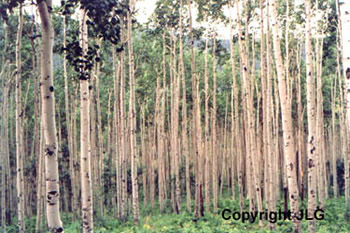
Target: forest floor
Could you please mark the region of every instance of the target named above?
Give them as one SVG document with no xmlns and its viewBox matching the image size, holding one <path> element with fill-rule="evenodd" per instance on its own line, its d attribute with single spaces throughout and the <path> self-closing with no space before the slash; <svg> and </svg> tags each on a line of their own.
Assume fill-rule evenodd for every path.
<svg viewBox="0 0 350 233">
<path fill-rule="evenodd" d="M 111 216 L 97 217 L 94 218 L 94 233 L 100 233 L 110 232 L 113 233 L 156 233 L 160 232 L 173 233 L 188 233 L 196 232 L 207 233 L 256 232 L 272 232 L 268 230 L 268 222 L 263 228 L 259 227 L 258 220 L 253 223 L 248 222 L 242 223 L 242 220 L 226 220 L 222 218 L 222 209 L 229 209 L 233 211 L 239 210 L 239 203 L 228 198 L 219 200 L 219 205 L 218 214 L 208 214 L 198 220 L 194 218 L 193 214 L 190 214 L 185 211 L 178 215 L 171 213 L 166 213 L 160 214 L 158 209 L 148 206 L 141 209 L 141 217 L 139 225 L 135 225 L 132 220 L 132 215 L 127 222 L 121 222 Z M 330 199 L 325 202 L 324 220 L 317 220 L 317 232 L 329 232 L 333 233 L 340 232 L 350 232 L 350 221 L 346 219 L 345 214 L 346 210 L 344 197 L 337 199 Z M 72 218 L 71 214 L 63 214 L 62 219 L 64 223 L 66 233 L 79 233 L 82 231 L 80 222 L 72 222 Z M 275 224 L 276 228 L 273 232 L 292 232 L 292 221 L 288 220 L 278 220 Z M 34 232 L 35 224 L 35 217 L 26 220 L 26 232 Z M 307 220 L 302 220 L 302 231 L 306 233 L 308 224 Z M 6 232 L 16 232 L 17 226 L 10 226 Z M 283 208 L 282 202 L 276 209 Z M 247 208 L 249 203 L 245 202 Z"/>
</svg>

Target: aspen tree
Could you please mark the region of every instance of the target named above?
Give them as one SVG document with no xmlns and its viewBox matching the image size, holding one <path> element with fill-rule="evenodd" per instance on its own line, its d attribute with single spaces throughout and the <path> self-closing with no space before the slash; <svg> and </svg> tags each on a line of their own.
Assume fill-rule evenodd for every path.
<svg viewBox="0 0 350 233">
<path fill-rule="evenodd" d="M 172 93 L 171 97 L 172 101 L 171 114 L 171 152 L 173 171 L 171 179 L 175 181 L 170 183 L 172 183 L 172 189 L 174 193 L 174 212 L 179 213 L 181 208 L 180 203 L 180 190 L 179 167 L 179 152 L 178 138 L 179 104 L 179 91 L 180 93 L 179 87 L 180 81 L 178 73 L 176 71 L 176 36 L 172 34 L 175 32 L 173 30 L 171 33 L 171 40 L 172 42 L 170 46 L 172 59 L 172 63 L 171 65 L 172 69 L 172 74 L 171 93 Z"/>
<path fill-rule="evenodd" d="M 291 111 L 291 104 L 289 100 L 288 102 L 288 97 L 286 89 L 287 82 L 286 78 L 284 65 L 282 59 L 282 55 L 279 34 L 279 25 L 277 19 L 277 8 L 275 0 L 270 0 L 270 3 L 272 12 L 271 16 L 272 22 L 273 39 L 274 51 L 276 62 L 277 73 L 278 81 L 278 87 L 281 106 L 282 119 L 282 123 L 284 146 L 285 169 L 287 176 L 288 185 L 289 191 L 289 197 L 292 215 L 292 219 L 294 224 L 294 229 L 297 233 L 301 231 L 301 227 L 300 222 L 296 217 L 299 211 L 298 202 L 298 198 L 299 194 L 297 185 L 295 159 L 295 146 L 293 134 L 293 125 Z"/>
<path fill-rule="evenodd" d="M 80 84 L 80 146 L 81 154 L 80 152 L 81 175 L 81 186 L 82 206 L 83 233 L 93 232 L 93 217 L 92 184 L 91 159 L 90 136 L 90 98 L 89 81 L 86 73 L 85 77 L 79 80 Z M 87 19 L 87 12 L 83 7 L 80 10 L 79 22 L 80 36 L 80 45 L 82 49 L 82 54 L 83 56 L 87 54 L 88 46 L 88 34 L 86 21 Z M 86 71 L 81 70 L 82 73 Z"/>
<path fill-rule="evenodd" d="M 46 203 L 47 221 L 50 232 L 63 232 L 62 221 L 61 223 L 59 208 L 59 199 L 60 195 L 59 190 L 59 177 L 58 173 L 57 148 L 56 128 L 55 117 L 55 100 L 53 82 L 53 56 L 52 58 L 54 34 L 51 18 L 52 1 L 43 1 L 37 3 L 38 10 L 40 15 L 42 36 L 41 53 L 41 97 L 42 109 L 41 117 L 44 130 L 45 145 L 44 149 L 45 157 Z"/>
<path fill-rule="evenodd" d="M 78 97 L 78 84 L 74 82 L 73 83 L 73 92 L 72 92 L 70 97 L 71 101 L 71 114 L 72 112 L 71 119 L 71 124 L 70 122 L 72 133 L 72 153 L 73 171 L 74 175 L 73 176 L 75 179 L 77 181 L 79 176 L 78 154 L 78 148 L 77 127 L 77 113 L 78 107 L 77 109 Z M 77 197 L 76 203 L 80 208 L 81 203 L 78 199 L 78 194 L 81 190 L 81 187 L 80 182 L 76 182 L 77 183 L 73 183 L 73 188 L 77 195 L 76 197 Z M 76 211 L 76 215 L 78 216 L 80 212 L 79 213 L 77 209 Z"/>
<path fill-rule="evenodd" d="M 208 77 L 209 79 L 208 68 L 208 45 L 209 39 L 207 34 L 206 38 L 205 49 L 205 73 L 204 75 L 205 79 L 204 84 L 205 82 L 205 127 L 204 125 L 205 131 L 204 147 L 205 159 L 205 197 L 206 211 L 209 212 L 210 210 L 210 187 L 209 181 L 210 183 L 210 176 L 209 178 L 210 172 L 209 168 L 210 164 L 210 156 L 209 151 L 210 153 L 209 146 L 210 143 L 209 138 L 209 105 L 208 107 L 209 99 L 209 84 Z"/>
<path fill-rule="evenodd" d="M 226 95 L 226 102 L 224 119 L 223 138 L 222 143 L 223 141 L 223 146 L 221 166 L 221 172 L 220 179 L 221 177 L 220 190 L 220 197 L 222 196 L 223 188 L 225 180 L 225 178 L 228 179 L 228 178 L 225 173 L 226 173 L 227 154 L 227 124 L 228 106 L 228 95 Z"/>
<path fill-rule="evenodd" d="M 250 210 L 254 211 L 253 194 L 255 192 L 259 211 L 262 211 L 261 189 L 259 185 L 258 175 L 257 171 L 257 159 L 251 157 L 257 155 L 256 146 L 255 129 L 253 119 L 254 116 L 253 111 L 253 107 L 252 103 L 253 99 L 252 92 L 252 85 L 249 80 L 249 55 L 247 50 L 245 49 L 247 46 L 243 44 L 244 40 L 247 45 L 249 36 L 247 26 L 248 22 L 246 22 L 245 33 L 244 37 L 241 29 L 241 25 L 239 13 L 239 7 L 238 0 L 236 0 L 237 16 L 237 22 L 239 33 L 239 46 L 242 74 L 242 79 L 243 97 L 244 95 L 243 101 L 247 107 L 245 114 L 247 118 L 246 125 L 246 136 L 247 144 L 246 142 L 247 154 L 247 162 L 249 166 L 247 170 L 249 171 L 249 175 L 251 178 L 249 185 L 251 187 L 250 192 Z M 256 187 L 253 192 L 252 187 Z M 248 14 L 246 11 L 246 20 Z"/>
<path fill-rule="evenodd" d="M 118 213 L 120 219 L 124 220 L 126 216 L 125 217 L 126 205 L 126 193 L 127 179 L 125 175 L 126 173 L 126 136 L 125 113 L 125 57 L 125 51 L 123 50 L 120 55 L 120 85 L 119 97 L 120 99 L 120 115 L 119 120 L 120 118 L 119 127 L 120 127 L 118 131 L 121 135 L 117 138 L 120 138 L 119 151 L 119 159 L 118 163 L 119 163 L 117 174 L 119 170 L 119 175 L 120 183 L 119 188 L 120 197 L 118 202 L 120 207 Z M 123 25 L 121 32 L 121 40 L 124 41 L 125 39 L 125 31 Z M 123 19 L 121 24 L 124 25 L 125 21 Z M 118 148 L 118 145 L 115 146 Z M 116 142 L 117 144 L 117 139 Z"/>
<path fill-rule="evenodd" d="M 162 57 L 162 67 L 163 81 L 163 85 L 161 93 L 161 103 L 160 118 L 158 124 L 159 129 L 160 137 L 158 148 L 158 187 L 159 191 L 158 195 L 160 208 L 161 213 L 164 209 L 164 202 L 166 198 L 166 189 L 165 185 L 166 177 L 165 171 L 166 172 L 165 166 L 166 156 L 165 152 L 166 144 L 166 138 L 164 120 L 165 122 L 165 114 L 166 86 L 166 60 L 165 54 L 166 56 L 165 37 L 165 32 L 163 32 L 162 37 L 163 48 Z"/>
<path fill-rule="evenodd" d="M 266 112 L 267 136 L 266 134 L 267 140 L 267 150 L 266 152 L 269 157 L 267 162 L 269 163 L 268 168 L 268 179 L 267 192 L 269 193 L 268 198 L 268 207 L 270 211 L 275 211 L 275 187 L 274 177 L 279 175 L 275 173 L 274 167 L 277 162 L 276 159 L 276 153 L 274 153 L 273 142 L 273 101 L 272 94 L 273 96 L 272 88 L 271 60 L 271 48 L 269 14 L 269 1 L 267 0 L 266 5 L 266 49 L 266 89 L 267 93 L 266 98 Z M 269 226 L 271 230 L 276 229 L 272 222 Z M 280 105 L 277 105 L 277 113 Z M 277 88 L 275 85 L 275 91 Z"/>
<path fill-rule="evenodd" d="M 96 121 L 96 106 L 95 101 L 96 97 L 94 91 L 96 87 L 95 84 L 95 80 L 96 75 L 92 74 L 89 80 L 89 101 L 89 120 L 90 124 L 89 129 L 89 145 L 88 150 L 90 154 L 90 161 L 91 187 L 95 187 L 93 193 L 92 192 L 93 198 L 93 200 L 97 200 L 99 187 L 99 174 L 98 157 L 97 144 Z M 96 202 L 92 202 L 93 209 L 98 209 L 97 202 L 99 201 L 94 201 Z M 90 72 L 95 73 L 96 69 L 94 69 Z"/>
<path fill-rule="evenodd" d="M 73 220 L 74 222 L 76 218 L 77 202 L 76 204 L 77 198 L 76 190 L 74 186 L 74 185 L 76 181 L 73 164 L 74 165 L 73 143 L 71 124 L 71 120 L 69 104 L 69 99 L 68 78 L 67 67 L 66 50 L 64 50 L 63 69 L 64 79 L 65 101 L 65 110 L 66 114 L 65 115 L 67 124 L 67 138 L 69 154 L 70 157 L 69 162 L 70 172 L 71 178 L 72 208 L 73 216 Z M 63 21 L 63 46 L 66 47 L 67 20 L 66 16 L 64 16 Z"/>
<path fill-rule="evenodd" d="M 333 184 L 333 194 L 336 199 L 338 196 L 337 178 L 336 159 L 336 141 L 335 122 L 335 108 L 336 84 L 336 80 L 332 80 L 331 85 L 331 102 L 332 116 L 331 135 L 331 142 L 332 148 L 331 146 L 332 162 Z"/>
<path fill-rule="evenodd" d="M 3 63 L 0 75 L 1 79 L 2 100 L 2 104 L 0 105 L 0 109 L 2 117 L 1 116 L 0 130 L 0 134 L 2 139 L 0 145 L 1 147 L 0 151 L 2 163 L 1 168 L 1 203 L 0 201 L 1 207 L 1 228 L 5 233 L 6 229 L 6 215 L 9 211 L 7 207 L 8 205 L 9 182 L 10 173 L 9 156 L 8 130 L 8 104 L 9 84 L 9 80 L 7 80 L 8 72 L 8 61 L 5 61 L 5 58 L 3 54 L 2 59 Z M 4 21 L 4 54 L 8 51 L 7 50 L 7 38 L 8 36 L 7 23 L 8 22 Z"/>
<path fill-rule="evenodd" d="M 233 3 L 231 3 L 231 7 L 230 24 L 230 54 L 232 74 L 232 83 L 233 97 L 235 102 L 234 105 L 234 122 L 236 146 L 235 152 L 236 156 L 237 166 L 237 170 L 238 176 L 237 174 L 239 190 L 240 208 L 241 212 L 243 209 L 243 187 L 242 180 L 243 178 L 241 166 L 242 162 L 241 144 L 240 129 L 239 123 L 238 96 L 238 86 L 236 78 L 235 59 L 234 55 L 233 38 L 233 24 L 232 20 L 233 16 L 232 13 L 233 7 Z"/>
<path fill-rule="evenodd" d="M 7 80 L 8 75 L 9 71 L 8 66 L 8 61 L 5 60 L 5 54 L 7 53 L 8 43 L 8 27 L 7 22 L 5 19 L 3 22 L 4 30 L 3 28 L 4 34 L 4 40 L 3 38 L 4 48 L 2 58 L 3 63 L 1 72 L 0 76 L 2 80 L 1 89 L 2 87 L 2 99 L 3 103 L 0 105 L 1 109 L 0 110 L 2 114 L 1 120 L 1 133 L 2 141 L 3 145 L 0 145 L 2 148 L 1 153 L 2 151 L 2 159 L 3 163 L 2 168 L 2 187 L 1 206 L 4 208 L 1 208 L 1 216 L 2 230 L 6 232 L 6 216 L 7 214 L 11 215 L 11 209 L 9 203 L 11 203 L 10 198 L 10 188 L 9 186 L 11 174 L 10 171 L 9 145 L 8 116 L 8 110 L 9 88 L 10 80 Z"/>
<path fill-rule="evenodd" d="M 21 44 L 23 25 L 23 18 L 22 3 L 20 3 L 19 8 L 19 20 L 17 32 L 16 47 L 16 97 L 15 95 L 16 101 L 16 159 L 17 173 L 16 177 L 17 193 L 17 197 L 18 203 L 17 201 L 18 215 L 18 222 L 19 232 L 25 232 L 24 214 L 25 212 L 24 184 L 23 169 L 23 160 L 25 159 L 24 154 L 23 145 L 24 147 L 23 140 L 23 115 L 21 101 L 21 86 L 22 80 L 21 73 L 22 69 L 21 60 Z"/>
<path fill-rule="evenodd" d="M 145 207 L 148 201 L 147 178 L 147 165 L 150 160 L 149 160 L 147 156 L 146 140 L 145 129 L 146 131 L 145 107 L 141 105 L 140 112 L 141 110 L 141 124 L 140 128 L 141 146 L 142 166 L 142 179 L 143 187 L 144 200 L 144 205 Z M 157 115 L 158 107 L 158 86 L 159 84 L 158 79 L 159 79 L 157 75 L 157 77 L 157 85 L 156 96 L 157 94 L 156 101 L 156 113 Z"/>
<path fill-rule="evenodd" d="M 156 207 L 155 206 L 155 182 L 154 167 L 154 162 L 156 151 L 156 146 L 155 148 L 156 142 L 156 128 L 153 126 L 149 128 L 150 134 L 150 141 L 149 139 L 150 147 L 149 145 L 150 151 L 150 164 L 149 168 L 150 186 L 150 199 L 152 208 Z M 151 120 L 152 114 L 151 116 L 150 114 L 150 122 Z"/>
<path fill-rule="evenodd" d="M 338 5 L 338 1 L 336 1 L 337 7 L 338 24 L 337 29 L 337 58 L 337 78 L 336 83 L 338 83 L 339 90 L 340 104 L 340 119 L 341 125 L 346 125 L 344 113 L 344 95 L 342 81 L 341 66 L 340 62 L 341 58 L 342 42 L 341 36 L 342 38 L 341 31 L 341 21 L 339 16 L 340 14 Z M 345 136 L 346 132 L 345 134 L 346 127 L 341 127 L 340 130 L 340 140 L 339 140 L 341 144 L 341 153 L 344 157 L 346 153 L 346 142 L 347 138 Z M 347 185 L 347 183 L 344 184 Z"/>
<path fill-rule="evenodd" d="M 131 168 L 132 184 L 132 198 L 133 208 L 134 220 L 137 224 L 139 221 L 139 208 L 138 187 L 137 164 L 137 156 L 136 133 L 136 116 L 135 101 L 136 103 L 135 95 L 135 91 L 134 68 L 134 62 L 132 40 L 132 23 L 131 14 L 134 9 L 134 4 L 133 0 L 131 0 L 129 4 L 130 4 L 130 11 L 127 12 L 127 34 L 128 44 L 129 66 L 130 91 L 129 104 L 129 113 L 130 145 Z"/>
<path fill-rule="evenodd" d="M 105 215 L 104 214 L 104 207 L 103 200 L 105 199 L 104 192 L 104 181 L 103 177 L 104 169 L 104 157 L 105 151 L 103 146 L 102 129 L 101 103 L 100 102 L 100 86 L 99 82 L 100 78 L 100 66 L 101 66 L 100 62 L 97 62 L 96 67 L 95 86 L 96 93 L 95 95 L 96 99 L 96 103 L 97 131 L 97 152 L 99 157 L 98 158 L 98 181 L 99 191 L 101 194 L 98 204 L 101 216 Z M 100 38 L 97 43 L 101 49 L 102 46 L 102 41 Z M 98 49 L 97 54 L 97 56 L 100 57 L 100 53 Z"/>
<path fill-rule="evenodd" d="M 229 23 L 230 27 L 230 38 L 229 42 L 230 46 L 230 59 L 231 63 L 232 81 L 231 102 L 231 170 L 231 179 L 232 193 L 232 197 L 235 201 L 235 162 L 238 163 L 238 153 L 237 153 L 239 149 L 237 148 L 238 144 L 237 142 L 238 138 L 237 136 L 238 124 L 236 124 L 236 119 L 238 111 L 238 106 L 237 104 L 238 100 L 238 96 L 236 96 L 236 92 L 235 87 L 236 89 L 235 68 L 235 60 L 234 55 L 233 40 L 232 42 L 233 36 L 233 31 L 232 33 L 233 27 L 232 16 L 232 12 L 230 11 Z M 233 8 L 232 3 L 231 1 L 230 6 L 230 8 Z"/>
<path fill-rule="evenodd" d="M 339 3 L 341 26 L 341 34 L 342 48 L 343 60 L 342 58 L 343 66 L 343 74 L 345 82 L 346 114 L 346 132 L 348 136 L 350 132 L 350 59 L 348 55 L 350 49 L 349 36 L 347 32 L 350 27 L 350 21 L 349 2 L 345 1 Z M 350 181 L 350 171 L 349 173 L 350 164 L 349 151 L 344 155 L 345 173 L 345 197 L 347 206 L 349 205 Z"/>
<path fill-rule="evenodd" d="M 271 160 L 270 153 L 267 153 L 268 141 L 268 134 L 268 130 L 267 120 L 268 122 L 267 113 L 268 110 L 267 105 L 267 98 L 266 75 L 266 68 L 265 51 L 265 47 L 264 22 L 264 15 L 263 8 L 264 0 L 260 0 L 259 4 L 261 16 L 260 17 L 260 31 L 261 37 L 260 44 L 260 49 L 261 61 L 260 59 L 261 67 L 260 72 L 261 78 L 262 104 L 263 126 L 262 133 L 262 148 L 263 154 L 262 152 L 264 162 L 264 194 L 266 201 L 266 205 L 269 206 L 269 190 L 265 188 L 267 186 L 268 188 L 268 179 L 269 173 L 268 169 L 271 165 Z M 257 123 L 257 128 L 259 125 Z"/>
<path fill-rule="evenodd" d="M 300 189 L 299 187 L 301 200 L 303 201 L 304 197 L 304 169 L 305 165 L 304 160 L 304 129 L 303 122 L 304 110 L 305 110 L 302 105 L 301 80 L 301 66 L 300 62 L 301 58 L 301 51 L 300 46 L 301 42 L 299 41 L 298 40 L 297 53 L 296 59 L 297 71 L 297 78 L 296 82 L 297 90 L 297 101 L 298 129 L 297 133 L 298 143 L 297 147 L 298 149 L 298 166 L 299 170 L 298 170 L 300 174 L 299 179 Z"/>
<path fill-rule="evenodd" d="M 123 137 L 123 131 L 121 126 L 123 121 L 121 119 L 121 115 L 123 107 L 121 99 L 122 90 L 121 87 L 123 83 L 121 73 L 121 57 L 122 59 L 121 53 L 118 59 L 118 65 L 117 63 L 116 48 L 114 47 L 112 52 L 113 60 L 114 84 L 114 104 L 113 125 L 112 130 L 113 137 L 112 135 L 111 141 L 115 147 L 110 150 L 111 156 L 115 159 L 116 165 L 115 163 L 116 175 L 116 184 L 117 198 L 113 197 L 113 200 L 117 199 L 117 206 L 118 218 L 121 219 L 122 215 L 122 209 L 121 205 L 122 201 L 122 195 L 121 191 L 122 183 L 121 163 L 122 159 L 122 153 L 123 149 L 122 145 Z"/>
<path fill-rule="evenodd" d="M 191 70 L 192 90 L 192 94 L 193 108 L 192 112 L 193 117 L 192 120 L 193 124 L 192 137 L 192 146 L 193 144 L 195 158 L 194 161 L 197 161 L 200 151 L 199 152 L 200 145 L 197 143 L 201 143 L 197 137 L 199 132 L 197 128 L 198 124 L 200 125 L 200 119 L 195 119 L 201 114 L 197 114 L 198 109 L 197 108 L 198 104 L 197 100 L 196 81 L 196 65 L 194 47 L 194 41 L 192 17 L 191 0 L 187 0 L 188 7 L 189 21 L 190 44 L 191 54 Z M 199 205 L 199 194 L 200 188 L 199 175 L 197 170 L 195 170 L 196 174 L 197 174 L 196 179 L 196 186 L 195 191 L 196 189 L 195 198 L 195 216 L 198 217 Z M 194 166 L 198 166 L 198 162 L 195 162 Z M 213 176 L 217 176 L 215 172 Z M 215 207 L 215 203 L 214 206 L 214 211 L 216 210 Z M 214 204 L 215 202 L 215 197 L 214 199 Z"/>
<path fill-rule="evenodd" d="M 199 90 L 200 81 L 199 77 L 196 73 L 196 122 L 195 120 L 196 126 L 196 141 L 197 139 L 196 148 L 196 156 L 197 160 L 196 160 L 198 168 L 197 185 L 196 183 L 197 193 L 197 198 L 195 214 L 196 217 L 199 217 L 199 214 L 202 218 L 204 216 L 204 212 L 202 192 L 203 176 L 203 156 L 202 147 L 203 149 L 202 141 L 202 137 L 201 116 L 201 104 L 200 106 L 201 100 Z"/>
<path fill-rule="evenodd" d="M 216 102 L 216 91 L 217 87 L 216 78 L 216 34 L 214 31 L 213 36 L 213 46 L 212 50 L 213 68 L 213 97 L 212 118 L 212 155 L 213 177 L 212 181 L 214 212 L 218 211 L 217 210 L 218 204 L 218 171 L 217 173 L 218 165 L 217 160 L 218 156 L 217 151 L 217 146 L 216 139 L 217 135 L 216 130 L 216 113 L 217 109 Z"/>
<path fill-rule="evenodd" d="M 42 220 L 43 200 L 43 192 L 42 187 L 43 177 L 42 177 L 44 169 L 44 155 L 43 157 L 44 142 L 45 138 L 44 140 L 43 127 L 41 123 L 40 130 L 40 143 L 38 159 L 39 164 L 38 169 L 37 188 L 37 211 L 36 216 L 37 214 L 36 223 L 36 233 L 38 233 L 42 232 L 41 226 L 42 224 Z"/>
<path fill-rule="evenodd" d="M 316 173 L 317 169 L 316 164 L 317 143 L 316 134 L 316 119 L 315 86 L 312 64 L 312 59 L 311 26 L 311 1 L 307 0 L 305 5 L 305 9 L 307 18 L 306 23 L 306 62 L 307 84 L 307 104 L 308 126 L 308 184 L 308 212 L 310 217 L 316 209 Z M 311 220 L 309 223 L 309 228 L 308 228 L 310 232 L 315 232 L 315 221 Z"/>
<path fill-rule="evenodd" d="M 182 142 L 183 154 L 185 155 L 185 159 L 186 193 L 186 203 L 187 209 L 190 213 L 191 209 L 191 195 L 190 176 L 189 161 L 190 161 L 189 157 L 188 140 L 188 124 L 187 111 L 186 88 L 186 84 L 185 67 L 184 63 L 183 44 L 183 23 L 182 18 L 183 2 L 184 1 L 180 0 L 180 10 L 179 8 L 180 14 L 179 12 L 180 16 L 179 28 L 180 32 L 179 39 L 179 59 L 180 71 L 182 86 L 182 123 L 183 121 L 182 128 Z"/>
<path fill-rule="evenodd" d="M 320 149 L 315 151 L 319 154 L 316 156 L 317 162 L 317 182 L 319 201 L 319 207 L 323 209 L 324 205 L 325 197 L 327 188 L 325 187 L 327 186 L 325 177 L 326 177 L 325 165 L 324 140 L 325 140 L 323 126 L 324 128 L 323 111 L 323 105 L 322 82 L 321 78 L 322 74 L 323 39 L 317 38 L 315 48 L 316 46 L 316 59 L 315 64 L 316 70 L 316 88 L 317 92 L 316 95 L 317 99 L 316 106 L 316 144 L 318 147 Z M 317 33 L 321 33 L 320 31 Z"/>
</svg>

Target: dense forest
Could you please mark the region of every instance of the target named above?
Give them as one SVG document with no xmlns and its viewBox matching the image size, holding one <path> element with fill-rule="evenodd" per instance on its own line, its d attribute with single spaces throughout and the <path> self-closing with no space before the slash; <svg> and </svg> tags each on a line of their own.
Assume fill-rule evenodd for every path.
<svg viewBox="0 0 350 233">
<path fill-rule="evenodd" d="M 350 0 L 157 0 L 53 0 L 0 0 L 0 232 L 68 232 L 180 232 L 350 232 Z M 140 2 L 147 8 L 156 5 L 144 22 L 140 23 Z"/>
</svg>

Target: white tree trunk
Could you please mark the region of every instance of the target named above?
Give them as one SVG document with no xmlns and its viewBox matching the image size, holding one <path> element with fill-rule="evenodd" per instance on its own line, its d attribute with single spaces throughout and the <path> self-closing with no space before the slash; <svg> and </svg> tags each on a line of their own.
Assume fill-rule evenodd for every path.
<svg viewBox="0 0 350 233">
<path fill-rule="evenodd" d="M 58 151 L 57 144 L 55 114 L 55 100 L 53 82 L 53 47 L 54 35 L 53 26 L 51 20 L 51 1 L 42 1 L 38 4 L 38 8 L 41 20 L 42 34 L 41 57 L 41 90 L 42 112 L 41 114 L 45 141 L 44 152 L 45 158 L 46 192 L 46 205 L 47 221 L 50 232 L 63 232 L 62 221 L 61 223 L 59 208 L 59 200 L 60 196 L 59 191 L 59 180 L 57 154 Z"/>
<path fill-rule="evenodd" d="M 86 233 L 93 233 L 93 209 L 91 179 L 91 164 L 90 135 L 90 120 L 89 81 L 88 79 L 82 80 L 81 78 L 80 83 L 80 104 L 81 102 L 80 111 L 80 138 L 81 152 L 80 156 L 81 166 L 81 186 L 82 210 L 83 232 Z M 80 29 L 80 45 L 82 48 L 83 56 L 87 53 L 88 47 L 88 35 L 87 26 L 86 22 L 87 18 L 86 10 L 80 9 L 79 25 Z"/>
<path fill-rule="evenodd" d="M 282 59 L 282 54 L 279 35 L 279 27 L 277 17 L 277 9 L 275 0 L 270 0 L 270 4 L 272 9 L 272 21 L 274 53 L 275 54 L 276 64 L 278 79 L 278 89 L 280 98 L 282 118 L 282 124 L 284 144 L 285 169 L 287 176 L 288 185 L 289 191 L 289 197 L 293 221 L 296 232 L 300 232 L 301 228 L 300 221 L 295 217 L 299 211 L 298 202 L 298 198 L 299 194 L 297 184 L 295 156 L 295 146 L 293 134 L 293 129 L 292 112 L 291 103 L 289 100 L 287 90 L 287 84 L 288 80 L 286 80 L 285 69 Z"/>
<path fill-rule="evenodd" d="M 350 33 L 349 35 L 350 27 L 350 2 L 345 0 L 340 2 L 341 23 L 342 41 L 343 48 L 342 52 L 343 56 L 343 69 L 345 82 L 346 112 L 346 121 L 347 139 L 350 135 Z M 345 196 L 347 205 L 349 205 L 350 185 L 350 158 L 349 157 L 350 149 L 348 144 L 347 152 L 344 156 L 345 170 Z"/>
</svg>

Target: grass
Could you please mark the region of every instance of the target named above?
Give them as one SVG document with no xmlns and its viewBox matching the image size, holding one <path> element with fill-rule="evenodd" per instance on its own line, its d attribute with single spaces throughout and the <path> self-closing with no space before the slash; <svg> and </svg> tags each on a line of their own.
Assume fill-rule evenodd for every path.
<svg viewBox="0 0 350 233">
<path fill-rule="evenodd" d="M 263 228 L 259 227 L 258 220 L 254 223 L 245 222 L 243 224 L 241 220 L 224 220 L 221 215 L 222 210 L 226 208 L 232 210 L 239 210 L 239 203 L 229 198 L 224 198 L 219 201 L 219 209 L 217 214 L 206 214 L 203 218 L 195 219 L 193 215 L 183 211 L 179 215 L 171 213 L 160 214 L 157 208 L 152 209 L 149 205 L 141 209 L 141 216 L 140 223 L 135 226 L 130 215 L 126 222 L 121 222 L 111 216 L 95 217 L 94 230 L 95 233 L 159 233 L 163 232 L 170 233 L 188 233 L 192 232 L 205 233 L 219 233 L 250 232 L 270 232 L 266 222 Z M 329 232 L 333 233 L 340 232 L 350 232 L 350 222 L 347 217 L 344 197 L 337 199 L 330 199 L 325 202 L 325 216 L 323 220 L 317 220 L 317 231 L 322 233 Z M 72 215 L 65 213 L 62 216 L 66 233 L 81 233 L 81 226 L 80 222 L 71 222 Z M 278 220 L 275 225 L 276 229 L 272 232 L 292 232 L 293 223 L 289 220 Z M 26 220 L 26 233 L 34 232 L 35 224 L 35 217 Z M 17 225 L 9 226 L 6 232 L 17 232 Z M 308 222 L 303 219 L 302 226 L 303 232 L 307 232 Z M 248 202 L 246 201 L 244 206 L 248 207 Z M 281 207 L 283 205 L 278 205 L 277 209 Z M 185 205 L 182 209 L 185 210 Z"/>
</svg>

